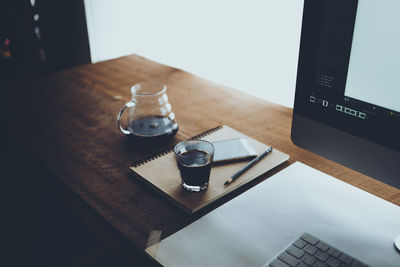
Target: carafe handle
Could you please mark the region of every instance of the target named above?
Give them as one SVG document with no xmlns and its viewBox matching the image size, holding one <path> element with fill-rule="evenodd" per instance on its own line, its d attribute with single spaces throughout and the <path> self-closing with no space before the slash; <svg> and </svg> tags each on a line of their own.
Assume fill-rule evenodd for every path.
<svg viewBox="0 0 400 267">
<path fill-rule="evenodd" d="M 135 106 L 135 103 L 131 101 L 132 102 L 127 102 L 122 108 L 120 111 L 117 116 L 117 126 L 119 130 L 123 133 L 130 136 L 131 132 L 123 128 L 121 124 L 121 118 L 123 113 L 126 108 L 130 108 Z"/>
</svg>

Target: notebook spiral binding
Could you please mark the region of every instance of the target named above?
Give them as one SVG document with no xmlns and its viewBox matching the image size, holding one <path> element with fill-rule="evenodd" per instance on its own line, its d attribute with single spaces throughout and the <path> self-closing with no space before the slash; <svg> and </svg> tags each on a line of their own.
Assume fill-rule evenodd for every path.
<svg viewBox="0 0 400 267">
<path fill-rule="evenodd" d="M 174 152 L 173 151 L 175 144 L 165 150 L 156 153 L 148 157 L 137 161 L 132 164 L 132 167 L 138 167 L 148 162 L 158 158 L 166 155 L 172 152 Z M 208 135 L 217 131 L 223 127 L 222 125 L 216 127 L 203 132 L 199 134 L 188 139 L 189 140 L 197 140 L 202 138 Z"/>
</svg>

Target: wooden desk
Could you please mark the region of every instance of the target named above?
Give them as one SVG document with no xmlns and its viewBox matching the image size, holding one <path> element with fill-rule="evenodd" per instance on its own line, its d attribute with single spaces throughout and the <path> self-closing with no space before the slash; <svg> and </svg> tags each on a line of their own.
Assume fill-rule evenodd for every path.
<svg viewBox="0 0 400 267">
<path fill-rule="evenodd" d="M 295 161 L 300 161 L 400 206 L 400 191 L 295 146 L 291 143 L 290 134 L 292 109 L 280 106 L 210 82 L 178 69 L 162 65 L 138 56 L 134 55 L 100 63 L 86 65 L 50 74 L 38 79 L 22 81 L 14 85 L 16 90 L 27 90 L 24 107 L 24 127 L 29 130 L 28 135 L 34 154 L 66 185 L 79 195 L 83 200 L 116 229 L 131 241 L 139 249 L 144 250 L 150 231 L 161 230 L 163 239 L 206 213 Z M 116 114 L 124 103 L 130 99 L 130 87 L 139 81 L 156 80 L 168 85 L 167 93 L 179 124 L 180 128 L 174 141 L 182 140 L 221 124 L 226 124 L 253 138 L 277 148 L 291 156 L 290 161 L 238 191 L 225 197 L 199 213 L 189 216 L 161 197 L 147 186 L 136 180 L 129 169 L 130 163 L 154 152 L 141 148 L 135 148 L 127 142 L 127 138 L 118 131 L 116 125 Z"/>
</svg>

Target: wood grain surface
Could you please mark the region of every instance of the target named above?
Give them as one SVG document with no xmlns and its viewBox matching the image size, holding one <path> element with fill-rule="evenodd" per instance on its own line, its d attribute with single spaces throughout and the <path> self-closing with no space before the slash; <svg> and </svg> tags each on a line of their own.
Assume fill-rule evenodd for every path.
<svg viewBox="0 0 400 267">
<path fill-rule="evenodd" d="M 272 175 L 295 161 L 300 161 L 400 206 L 400 191 L 293 145 L 290 139 L 292 109 L 274 104 L 208 81 L 178 69 L 162 65 L 139 56 L 133 55 L 101 63 L 91 64 L 45 75 L 39 78 L 22 80 L 12 85 L 13 90 L 25 95 L 20 105 L 24 116 L 19 119 L 33 152 L 63 183 L 74 191 L 91 207 L 138 248 L 144 249 L 150 232 L 154 230 L 162 230 L 162 239 L 170 235 L 206 213 Z M 269 172 L 261 178 L 226 196 L 199 213 L 190 216 L 164 199 L 137 179 L 129 168 L 131 163 L 152 154 L 160 148 L 141 147 L 133 144 L 116 128 L 116 115 L 124 103 L 130 100 L 130 86 L 142 81 L 160 81 L 168 86 L 167 93 L 180 128 L 173 142 L 182 140 L 219 125 L 228 125 L 259 141 L 270 145 L 291 156 L 290 161 Z"/>
</svg>

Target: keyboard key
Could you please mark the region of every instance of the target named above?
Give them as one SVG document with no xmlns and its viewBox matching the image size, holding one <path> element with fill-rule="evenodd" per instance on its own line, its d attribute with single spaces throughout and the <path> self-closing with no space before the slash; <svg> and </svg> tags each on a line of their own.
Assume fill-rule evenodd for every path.
<svg viewBox="0 0 400 267">
<path fill-rule="evenodd" d="M 295 266 L 300 263 L 300 261 L 294 257 L 289 254 L 285 252 L 284 252 L 278 256 L 278 259 L 282 260 L 284 262 L 290 266 Z"/>
<path fill-rule="evenodd" d="M 290 254 L 294 256 L 299 259 L 305 254 L 303 251 L 293 245 L 289 247 L 286 251 Z"/>
<path fill-rule="evenodd" d="M 305 233 L 301 236 L 301 240 L 302 239 L 307 242 L 313 245 L 316 245 L 317 244 L 319 240 L 313 236 L 307 233 Z"/>
<path fill-rule="evenodd" d="M 294 243 L 293 245 L 301 249 L 303 249 L 306 245 L 308 243 L 300 239 L 297 239 Z"/>
<path fill-rule="evenodd" d="M 350 256 L 346 254 L 342 253 L 342 255 L 338 258 L 341 260 L 345 263 L 349 265 L 354 261 L 354 260 L 355 259 Z"/>
<path fill-rule="evenodd" d="M 316 258 L 323 262 L 324 262 L 329 258 L 329 254 L 327 253 L 322 251 L 318 251 L 315 255 Z"/>
<path fill-rule="evenodd" d="M 339 267 L 341 263 L 339 260 L 333 257 L 331 257 L 326 261 L 328 262 L 326 262 L 328 266 L 333 267 Z"/>
<path fill-rule="evenodd" d="M 301 260 L 305 263 L 309 265 L 312 265 L 316 260 L 316 258 L 312 256 L 311 255 L 305 254 L 303 258 Z"/>
<path fill-rule="evenodd" d="M 308 244 L 303 250 L 307 253 L 311 255 L 315 254 L 317 250 L 316 248 Z"/>
<path fill-rule="evenodd" d="M 277 258 L 278 259 L 276 259 L 272 262 L 269 264 L 269 266 L 274 267 L 290 267 L 290 266 L 283 262 Z"/>
<path fill-rule="evenodd" d="M 327 251 L 330 247 L 329 245 L 322 241 L 320 241 L 319 243 L 318 241 L 317 247 L 322 250 L 325 251 Z"/>
<path fill-rule="evenodd" d="M 338 257 L 343 253 L 338 250 L 332 247 L 328 250 L 328 254 L 329 254 L 334 257 L 338 258 Z"/>
<path fill-rule="evenodd" d="M 268 265 L 271 267 L 320 267 L 367 267 L 369 266 L 333 247 L 321 240 L 309 234 L 305 233 L 295 241 L 283 252 Z"/>
</svg>

